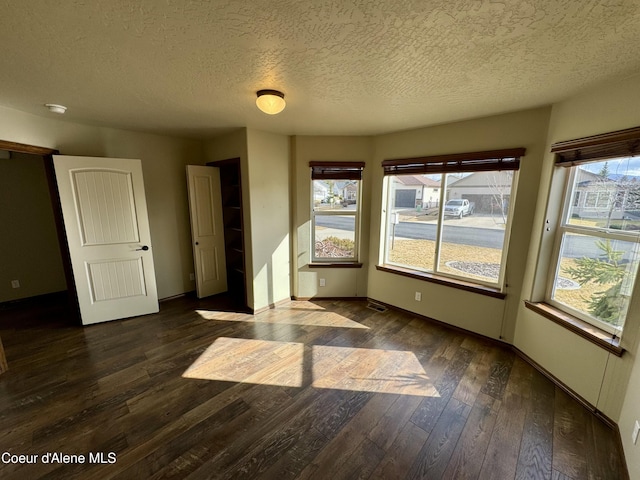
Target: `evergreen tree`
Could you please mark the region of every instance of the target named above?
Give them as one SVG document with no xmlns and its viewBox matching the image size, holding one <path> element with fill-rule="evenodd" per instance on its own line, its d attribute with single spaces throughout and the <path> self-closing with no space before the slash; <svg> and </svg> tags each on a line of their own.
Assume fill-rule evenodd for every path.
<svg viewBox="0 0 640 480">
<path fill-rule="evenodd" d="M 603 252 L 598 259 L 586 257 L 576 260 L 577 267 L 567 267 L 563 270 L 581 285 L 591 282 L 607 287 L 606 289 L 595 293 L 592 298 L 588 300 L 589 310 L 599 320 L 615 325 L 619 325 L 629 299 L 621 294 L 622 285 L 627 273 L 625 266 L 620 264 L 624 252 L 614 250 L 610 240 L 596 242 L 597 247 Z"/>
</svg>

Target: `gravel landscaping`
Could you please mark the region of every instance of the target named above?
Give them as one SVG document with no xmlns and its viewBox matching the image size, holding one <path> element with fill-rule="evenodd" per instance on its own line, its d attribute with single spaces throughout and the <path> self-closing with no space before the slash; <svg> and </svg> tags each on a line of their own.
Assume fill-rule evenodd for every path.
<svg viewBox="0 0 640 480">
<path fill-rule="evenodd" d="M 461 270 L 465 272 L 465 277 L 492 282 L 497 281 L 497 275 L 489 276 L 494 274 L 491 267 L 484 268 L 478 267 L 473 271 L 456 268 L 450 264 L 456 263 L 461 264 L 478 264 L 477 260 L 481 258 L 486 260 L 485 265 L 500 264 L 502 252 L 496 249 L 447 243 L 443 243 L 441 248 L 440 255 L 441 264 L 440 271 L 460 276 Z M 433 270 L 433 260 L 435 253 L 435 241 L 425 240 L 396 239 L 393 250 L 390 251 L 390 260 L 395 263 L 415 266 L 429 270 Z"/>
<path fill-rule="evenodd" d="M 500 268 L 500 264 L 477 262 L 466 262 L 455 261 L 451 262 L 447 262 L 447 266 L 465 273 L 481 277 L 492 278 L 496 280 L 499 278 Z"/>
</svg>

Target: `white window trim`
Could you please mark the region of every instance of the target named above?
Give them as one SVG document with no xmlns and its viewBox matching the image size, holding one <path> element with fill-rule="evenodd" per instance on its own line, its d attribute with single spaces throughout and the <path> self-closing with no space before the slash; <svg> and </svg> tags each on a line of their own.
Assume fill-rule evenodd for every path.
<svg viewBox="0 0 640 480">
<path fill-rule="evenodd" d="M 625 241 L 635 243 L 640 243 L 640 239 L 637 234 L 627 233 L 623 230 L 597 229 L 568 224 L 567 221 L 571 207 L 575 189 L 574 182 L 579 166 L 573 166 L 570 170 L 565 181 L 563 196 L 563 207 L 555 234 L 553 252 L 546 285 L 545 298 L 546 303 L 610 334 L 619 337 L 624 330 L 624 324 L 620 327 L 616 327 L 573 308 L 552 298 L 555 281 L 560 272 L 560 252 L 563 238 L 565 233 L 572 233 L 605 239 Z"/>
<path fill-rule="evenodd" d="M 495 288 L 502 292 L 505 290 L 506 276 L 506 264 L 509 248 L 513 218 L 517 199 L 517 189 L 519 177 L 519 170 L 513 170 L 513 177 L 511 185 L 509 207 L 501 256 L 500 271 L 497 283 L 436 270 L 439 263 L 443 228 L 444 208 L 448 185 L 443 181 L 446 174 L 442 174 L 439 200 L 434 263 L 432 269 L 426 269 L 413 265 L 407 265 L 389 260 L 388 256 L 392 224 L 387 212 L 391 213 L 391 178 L 403 175 L 385 175 L 383 193 L 386 198 L 386 207 L 382 211 L 381 223 L 383 227 L 384 235 L 382 244 L 383 248 L 381 255 L 383 264 L 400 267 L 418 272 L 422 272 L 469 283 Z"/>
<path fill-rule="evenodd" d="M 310 237 L 311 243 L 310 247 L 311 257 L 311 263 L 353 263 L 358 262 L 359 254 L 361 211 L 362 187 L 362 180 L 348 180 L 358 182 L 358 191 L 356 201 L 356 210 L 328 210 L 316 211 L 315 207 L 313 182 L 318 180 L 311 179 L 311 233 Z M 315 242 L 316 220 L 316 215 L 323 216 L 355 216 L 354 229 L 354 257 L 315 257 Z M 339 178 L 337 181 L 341 181 Z"/>
</svg>

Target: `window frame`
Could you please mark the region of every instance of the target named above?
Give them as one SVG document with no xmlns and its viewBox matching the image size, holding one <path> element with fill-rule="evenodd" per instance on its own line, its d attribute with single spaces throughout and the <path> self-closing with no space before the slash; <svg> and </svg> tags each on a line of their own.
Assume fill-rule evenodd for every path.
<svg viewBox="0 0 640 480">
<path fill-rule="evenodd" d="M 524 148 L 509 149 L 404 159 L 382 161 L 385 176 L 382 218 L 383 241 L 380 256 L 381 265 L 392 269 L 396 267 L 421 274 L 431 275 L 454 281 L 496 289 L 500 292 L 504 292 L 506 275 L 506 261 L 508 254 L 519 175 L 520 158 L 526 153 Z M 445 201 L 449 187 L 446 181 L 446 176 L 453 173 L 495 172 L 493 171 L 513 171 L 509 196 L 510 198 L 500 260 L 500 271 L 496 282 L 456 274 L 439 270 L 443 230 Z M 417 266 L 389 261 L 389 243 L 391 239 L 390 229 L 392 225 L 391 216 L 393 197 L 392 179 L 398 176 L 423 174 L 425 173 L 441 175 L 439 191 L 438 219 L 436 227 L 435 249 L 432 269 L 427 269 Z"/>
<path fill-rule="evenodd" d="M 562 207 L 559 220 L 554 235 L 553 252 L 550 258 L 550 266 L 545 291 L 545 302 L 557 309 L 581 320 L 615 337 L 621 337 L 624 327 L 624 323 L 620 328 L 602 321 L 586 313 L 572 307 L 553 298 L 555 281 L 560 272 L 562 242 L 566 234 L 576 234 L 604 240 L 617 240 L 640 244 L 640 236 L 623 230 L 587 227 L 579 225 L 569 225 L 569 217 L 573 204 L 573 200 L 576 190 L 575 181 L 579 167 L 587 163 L 595 163 L 615 159 L 615 156 L 603 159 L 592 160 L 571 165 L 566 177 L 562 200 Z M 636 271 L 636 279 L 640 271 Z M 635 290 L 635 282 L 631 291 Z M 601 194 L 599 191 L 590 193 Z M 585 200 L 585 208 L 591 208 L 586 206 L 586 197 Z M 597 204 L 594 209 L 598 209 Z"/>
<path fill-rule="evenodd" d="M 555 155 L 554 163 L 556 167 L 572 167 L 566 176 L 562 198 L 562 207 L 560 211 L 553 241 L 553 255 L 549 256 L 548 272 L 545 285 L 544 297 L 546 303 L 563 314 L 568 315 L 593 327 L 611 336 L 611 342 L 617 342 L 623 332 L 626 322 L 619 328 L 606 324 L 604 329 L 600 324 L 605 323 L 552 299 L 552 294 L 556 276 L 559 268 L 562 240 L 565 233 L 585 234 L 579 226 L 566 226 L 570 209 L 574 201 L 573 196 L 575 175 L 579 167 L 584 164 L 637 156 L 640 154 L 640 126 L 632 128 L 553 143 L 549 152 Z M 640 237 L 622 233 L 622 231 L 602 228 L 589 230 L 588 235 L 592 237 L 615 239 L 640 243 Z M 630 305 L 637 290 L 637 282 L 640 269 L 638 267 L 634 284 L 631 291 Z M 554 315 L 558 318 L 562 315 Z"/>
<path fill-rule="evenodd" d="M 364 162 L 334 162 L 312 161 L 308 163 L 311 168 L 311 190 L 310 195 L 311 215 L 311 231 L 310 240 L 311 264 L 322 265 L 334 264 L 339 265 L 349 265 L 358 263 L 360 248 L 360 236 L 362 188 L 362 171 L 365 166 Z M 315 245 L 316 239 L 316 216 L 354 216 L 354 249 L 352 257 L 316 257 Z M 314 182 L 323 180 L 340 181 L 351 181 L 357 184 L 356 206 L 355 210 L 315 210 L 315 197 Z"/>
</svg>

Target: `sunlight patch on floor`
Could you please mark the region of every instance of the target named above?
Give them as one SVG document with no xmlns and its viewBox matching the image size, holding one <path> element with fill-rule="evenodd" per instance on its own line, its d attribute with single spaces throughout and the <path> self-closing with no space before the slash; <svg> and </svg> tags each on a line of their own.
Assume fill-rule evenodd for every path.
<svg viewBox="0 0 640 480">
<path fill-rule="evenodd" d="M 336 313 L 323 311 L 306 313 L 303 315 L 283 315 L 282 311 L 272 312 L 265 312 L 256 316 L 248 314 L 203 310 L 195 310 L 201 317 L 208 320 L 269 324 L 276 325 L 284 324 L 306 326 L 343 328 L 366 329 L 370 328 Z"/>
<path fill-rule="evenodd" d="M 210 310 L 195 310 L 202 318 L 209 320 L 231 321 L 238 322 L 251 322 L 255 321 L 254 315 L 245 313 L 230 312 Z"/>
<path fill-rule="evenodd" d="M 325 346 L 312 346 L 313 368 L 313 387 L 322 388 L 409 395 L 439 397 L 438 392 L 413 352 L 409 351 L 401 351 Z"/>
<path fill-rule="evenodd" d="M 313 303 L 309 301 L 297 300 L 293 300 L 288 304 L 284 308 L 288 309 L 310 311 L 311 310 L 320 311 L 326 311 L 326 308 L 320 305 Z"/>
<path fill-rule="evenodd" d="M 220 337 L 184 372 L 183 377 L 188 378 L 290 387 L 303 387 L 305 383 L 317 388 L 437 397 L 439 394 L 415 355 L 410 351 L 402 351 L 326 346 L 312 346 L 306 359 L 303 343 Z M 304 379 L 305 371 L 308 377 Z"/>
<path fill-rule="evenodd" d="M 302 386 L 303 351 L 305 346 L 300 343 L 282 342 L 232 338 L 220 337 L 181 375 L 186 378 L 237 382 L 294 387 Z"/>
</svg>

